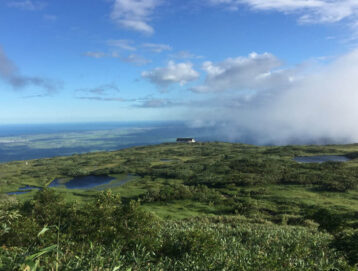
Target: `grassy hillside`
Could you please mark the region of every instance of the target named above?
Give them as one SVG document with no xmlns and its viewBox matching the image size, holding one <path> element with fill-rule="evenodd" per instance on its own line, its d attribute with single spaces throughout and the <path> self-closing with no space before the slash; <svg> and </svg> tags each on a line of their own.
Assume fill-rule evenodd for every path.
<svg viewBox="0 0 358 271">
<path fill-rule="evenodd" d="M 3 245 L 0 249 L 1 268 L 5 270 L 23 270 L 26 266 L 39 265 L 47 269 L 70 270 L 355 270 L 354 266 L 358 261 L 358 234 L 356 230 L 358 220 L 358 145 L 260 147 L 240 144 L 218 143 L 198 143 L 194 144 L 165 144 L 127 149 L 119 151 L 94 153 L 0 164 L 1 226 L 0 239 Z M 46 189 L 15 196 L 5 195 L 26 185 L 44 188 L 57 177 L 66 182 L 75 176 L 106 175 L 116 177 L 111 183 L 91 190 L 71 190 L 63 188 Z M 293 161 L 293 156 L 346 155 L 353 160 L 344 163 L 328 162 L 320 164 L 304 164 Z M 122 187 L 117 185 L 129 175 L 134 177 Z"/>
</svg>

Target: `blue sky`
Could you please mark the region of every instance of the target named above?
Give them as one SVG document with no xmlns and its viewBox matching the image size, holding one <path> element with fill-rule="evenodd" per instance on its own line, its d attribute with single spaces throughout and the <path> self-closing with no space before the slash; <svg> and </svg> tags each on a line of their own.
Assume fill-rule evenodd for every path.
<svg viewBox="0 0 358 271">
<path fill-rule="evenodd" d="M 321 123 L 321 117 L 331 113 L 332 105 L 328 102 L 337 101 L 337 97 L 343 97 L 352 102 L 355 93 L 343 83 L 350 79 L 355 87 L 356 55 L 356 44 L 358 35 L 358 2 L 353 0 L 109 0 L 65 0 L 61 1 L 37 0 L 3 0 L 0 4 L 0 123 L 37 123 L 150 120 L 191 120 L 191 126 L 220 125 L 237 129 L 254 129 L 249 123 L 261 123 L 265 130 L 269 127 L 275 130 L 285 127 L 298 134 L 308 128 L 303 123 L 316 126 L 312 119 Z M 302 107 L 306 107 L 305 99 L 319 102 L 306 109 L 311 113 L 300 118 Z M 355 105 L 342 104 L 348 111 L 341 112 L 340 119 L 350 114 Z M 316 84 L 316 77 L 323 81 L 334 80 L 325 88 Z M 343 75 L 335 71 L 343 66 L 351 68 Z M 325 132 L 333 133 L 328 123 Z M 284 109 L 287 104 L 292 112 Z M 281 115 L 291 115 L 285 119 Z"/>
</svg>

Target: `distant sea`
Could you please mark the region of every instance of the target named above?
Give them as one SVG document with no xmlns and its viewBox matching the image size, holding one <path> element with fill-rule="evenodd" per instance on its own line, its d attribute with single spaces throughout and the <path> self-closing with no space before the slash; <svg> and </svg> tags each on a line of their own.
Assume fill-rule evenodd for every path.
<svg viewBox="0 0 358 271">
<path fill-rule="evenodd" d="M 69 132 L 81 132 L 88 131 L 105 130 L 109 130 L 121 128 L 138 127 L 156 127 L 163 126 L 161 127 L 176 125 L 180 125 L 183 123 L 177 122 L 101 122 L 97 123 L 61 123 L 55 124 L 51 123 L 47 124 L 18 124 L 0 125 L 0 137 L 19 136 L 26 135 L 45 134 L 49 134 Z"/>
<path fill-rule="evenodd" d="M 210 129 L 198 128 L 190 128 L 185 123 L 179 122 L 110 122 L 106 123 L 82 123 L 60 124 L 37 124 L 15 125 L 0 125 L 0 162 L 4 162 L 45 158 L 97 151 L 108 151 L 121 149 L 136 146 L 150 145 L 168 142 L 175 142 L 177 137 L 193 137 L 200 141 L 210 141 L 218 139 Z"/>
</svg>

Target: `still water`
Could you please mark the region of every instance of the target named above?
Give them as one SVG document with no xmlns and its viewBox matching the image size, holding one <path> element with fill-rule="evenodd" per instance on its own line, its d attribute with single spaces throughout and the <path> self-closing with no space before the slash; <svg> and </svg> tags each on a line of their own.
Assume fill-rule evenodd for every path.
<svg viewBox="0 0 358 271">
<path fill-rule="evenodd" d="M 88 175 L 90 176 L 86 176 L 76 177 L 65 183 L 62 183 L 60 179 L 56 179 L 47 187 L 60 187 L 64 186 L 68 189 L 88 189 L 93 188 L 97 186 L 107 184 L 114 180 L 115 178 L 108 176 L 102 175 L 104 176 L 100 176 Z"/>
<path fill-rule="evenodd" d="M 110 189 L 116 187 L 121 186 L 130 181 L 134 179 L 137 176 L 129 174 L 121 180 L 111 183 L 116 178 L 105 175 L 96 176 L 94 175 L 76 177 L 67 182 L 60 179 L 56 179 L 50 183 L 49 188 L 63 187 L 69 189 L 94 189 L 101 190 Z M 28 193 L 33 190 L 37 190 L 42 188 L 30 186 L 19 187 L 18 191 L 6 193 L 9 195 L 17 195 L 21 194 Z"/>
<path fill-rule="evenodd" d="M 314 163 L 333 162 L 346 162 L 350 160 L 349 158 L 345 156 L 327 155 L 324 155 L 320 156 L 298 156 L 294 158 L 294 161 L 302 163 Z"/>
</svg>

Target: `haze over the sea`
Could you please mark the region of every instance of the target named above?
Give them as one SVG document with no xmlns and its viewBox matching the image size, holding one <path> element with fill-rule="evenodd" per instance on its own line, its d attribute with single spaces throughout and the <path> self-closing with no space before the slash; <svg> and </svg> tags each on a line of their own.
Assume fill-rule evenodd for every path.
<svg viewBox="0 0 358 271">
<path fill-rule="evenodd" d="M 54 124 L 0 125 L 0 163 L 12 161 L 54 157 L 57 156 L 65 156 L 96 151 L 109 151 L 138 146 L 152 145 L 164 143 L 171 143 L 175 142 L 177 137 L 193 137 L 197 142 L 219 141 L 252 144 L 260 144 L 260 135 L 241 133 L 241 137 L 233 137 L 230 133 L 225 135 L 222 131 L 217 130 L 213 127 L 193 127 L 189 126 L 184 122 L 158 122 L 128 122 L 118 123 L 114 122 L 102 123 L 84 123 Z M 287 142 L 290 144 L 323 144 L 342 143 L 328 138 L 312 139 L 311 141 L 294 137 Z M 266 144 L 270 145 L 276 143 L 273 141 Z"/>
</svg>

